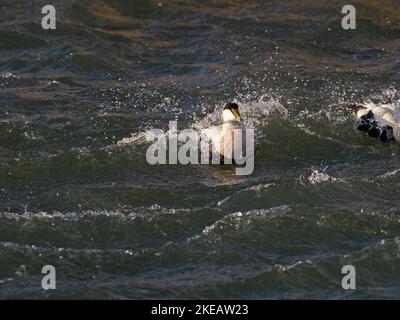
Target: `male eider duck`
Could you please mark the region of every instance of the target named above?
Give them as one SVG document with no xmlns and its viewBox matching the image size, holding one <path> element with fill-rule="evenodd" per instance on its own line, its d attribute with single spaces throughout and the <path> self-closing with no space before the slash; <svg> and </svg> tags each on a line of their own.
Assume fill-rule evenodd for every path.
<svg viewBox="0 0 400 320">
<path fill-rule="evenodd" d="M 400 143 L 400 113 L 398 110 L 394 110 L 390 105 L 380 105 L 378 106 L 371 103 L 361 104 L 363 105 L 353 104 L 349 105 L 348 107 L 353 110 L 356 116 L 355 125 L 358 130 L 365 132 L 371 137 L 377 138 L 384 142 L 395 142 Z"/>
<path fill-rule="evenodd" d="M 204 130 L 204 133 L 213 145 L 214 149 L 220 156 L 221 164 L 231 163 L 235 164 L 234 158 L 235 152 L 240 147 L 242 154 L 245 154 L 246 146 L 245 127 L 240 116 L 238 103 L 227 103 L 224 108 L 221 115 L 222 125 L 208 128 L 209 129 Z M 242 141 L 236 141 L 240 139 L 234 139 L 234 130 L 241 129 L 242 131 Z"/>
</svg>

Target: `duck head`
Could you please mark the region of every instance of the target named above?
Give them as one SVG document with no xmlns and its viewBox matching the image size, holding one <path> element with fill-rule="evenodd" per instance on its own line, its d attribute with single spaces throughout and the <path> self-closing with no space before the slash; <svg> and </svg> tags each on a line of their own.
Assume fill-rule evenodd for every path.
<svg viewBox="0 0 400 320">
<path fill-rule="evenodd" d="M 240 121 L 241 119 L 241 117 L 239 111 L 239 106 L 235 103 L 227 103 L 224 108 L 223 112 L 222 113 L 222 122 L 225 123 L 232 121 Z"/>
</svg>

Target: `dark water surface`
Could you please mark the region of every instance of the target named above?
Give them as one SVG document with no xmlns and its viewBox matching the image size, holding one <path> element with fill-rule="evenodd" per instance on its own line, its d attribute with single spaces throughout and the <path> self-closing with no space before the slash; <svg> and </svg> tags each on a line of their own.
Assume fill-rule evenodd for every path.
<svg viewBox="0 0 400 320">
<path fill-rule="evenodd" d="M 399 104 L 400 2 L 393 0 L 355 0 L 351 2 L 357 9 L 357 30 L 345 31 L 341 27 L 343 1 L 248 1 L 186 1 L 60 0 L 44 1 L 0 0 L 0 298 L 254 298 L 316 298 L 321 299 L 400 298 L 400 147 L 369 139 L 353 130 L 353 117 L 339 105 L 349 101 Z M 236 176 L 231 169 L 217 166 L 148 165 L 145 156 L 147 146 L 142 133 L 151 128 L 167 128 L 170 120 L 178 120 L 179 128 L 205 127 L 210 119 L 219 115 L 222 104 L 233 99 L 242 106 L 244 119 L 257 130 L 258 139 L 254 174 L 245 177 Z M 49 263 L 57 269 L 57 290 L 46 292 L 41 289 L 41 268 Z M 57 30 L 41 29 L 41 6 L 51 3 L 57 8 Z M 353 264 L 357 271 L 357 291 L 344 291 L 341 286 L 342 265 Z"/>
</svg>

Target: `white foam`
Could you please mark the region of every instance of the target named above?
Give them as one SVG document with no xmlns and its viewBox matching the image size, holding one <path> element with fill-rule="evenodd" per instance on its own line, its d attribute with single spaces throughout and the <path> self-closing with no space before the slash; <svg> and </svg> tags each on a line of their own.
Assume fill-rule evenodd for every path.
<svg viewBox="0 0 400 320">
<path fill-rule="evenodd" d="M 43 253 L 72 254 L 80 254 L 93 255 L 102 254 L 131 255 L 139 255 L 148 250 L 144 249 L 137 250 L 129 249 L 107 249 L 85 248 L 78 249 L 76 248 L 54 247 L 45 247 L 33 245 L 25 244 L 10 242 L 0 242 L 0 249 L 4 249 L 17 251 L 21 251 Z"/>
<path fill-rule="evenodd" d="M 143 145 L 148 143 L 151 139 L 150 135 L 146 132 L 139 132 L 137 133 L 132 133 L 130 137 L 127 137 L 120 140 L 116 143 L 117 146 L 136 145 Z"/>
<path fill-rule="evenodd" d="M 258 126 L 266 123 L 272 114 L 279 114 L 280 116 L 287 117 L 288 111 L 277 101 L 266 94 L 255 100 L 250 97 L 244 97 L 242 101 L 233 100 L 239 104 L 241 115 L 247 127 L 252 128 L 257 128 Z M 213 125 L 221 124 L 221 114 L 223 106 L 223 103 L 215 106 L 214 110 L 201 119 L 197 120 L 194 116 L 194 122 L 189 126 L 198 131 L 208 128 Z M 145 145 L 154 140 L 154 136 L 153 136 L 147 132 L 142 132 L 132 133 L 130 137 L 126 137 L 118 141 L 115 145 L 106 147 L 108 148 L 118 146 L 116 147 L 126 146 Z M 179 124 L 178 122 L 179 129 L 185 129 Z"/>
<path fill-rule="evenodd" d="M 312 169 L 312 173 L 306 178 L 307 182 L 314 185 L 317 184 L 325 182 L 332 182 L 339 181 L 343 181 L 343 179 L 336 178 L 326 173 L 326 171 L 328 167 L 323 168 L 325 169 L 320 170 L 316 169 Z M 304 176 L 302 176 L 301 175 L 300 180 L 303 180 Z"/>
<path fill-rule="evenodd" d="M 386 178 L 394 176 L 398 173 L 400 172 L 400 169 L 394 169 L 396 170 L 389 171 L 379 176 L 379 178 Z"/>
<path fill-rule="evenodd" d="M 89 218 L 92 219 L 104 217 L 112 219 L 116 219 L 126 221 L 134 220 L 138 218 L 149 217 L 149 219 L 153 219 L 159 215 L 191 214 L 192 213 L 203 209 L 203 207 L 195 208 L 165 208 L 157 204 L 155 204 L 149 207 L 139 207 L 132 209 L 135 211 L 93 211 L 71 212 L 66 212 L 64 213 L 56 211 L 50 213 L 42 211 L 38 212 L 31 212 L 27 211 L 22 214 L 7 212 L 0 212 L 0 219 L 4 219 L 18 221 L 29 221 L 33 220 L 50 221 L 58 220 L 59 221 L 77 221 Z"/>
<path fill-rule="evenodd" d="M 287 109 L 275 99 L 270 97 L 266 94 L 257 99 L 251 98 L 251 96 L 245 97 L 239 101 L 240 100 L 234 100 L 232 101 L 238 104 L 240 113 L 247 127 L 254 128 L 267 122 L 270 116 L 274 114 L 278 114 L 281 116 L 286 117 L 288 113 Z M 214 107 L 213 111 L 200 120 L 195 121 L 193 128 L 197 130 L 205 129 L 213 125 L 221 124 L 221 114 L 224 104 L 222 103 Z"/>
</svg>

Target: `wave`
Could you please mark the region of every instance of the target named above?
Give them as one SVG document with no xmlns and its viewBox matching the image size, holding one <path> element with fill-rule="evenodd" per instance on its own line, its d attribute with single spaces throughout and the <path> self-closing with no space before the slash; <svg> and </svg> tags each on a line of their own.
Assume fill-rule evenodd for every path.
<svg viewBox="0 0 400 320">
<path fill-rule="evenodd" d="M 264 217 L 268 219 L 273 219 L 277 217 L 281 216 L 291 211 L 290 207 L 286 205 L 281 205 L 281 206 L 265 209 L 252 210 L 244 212 L 236 212 L 226 215 L 222 218 L 210 225 L 205 227 L 200 234 L 192 236 L 186 240 L 187 244 L 202 237 L 206 237 L 212 233 L 220 229 L 225 225 L 239 225 L 244 222 L 244 219 L 252 219 L 260 216 Z"/>
<path fill-rule="evenodd" d="M 250 128 L 256 128 L 266 124 L 273 115 L 279 115 L 285 117 L 288 115 L 287 109 L 280 103 L 276 99 L 272 98 L 265 94 L 260 97 L 260 98 L 253 100 L 249 97 L 245 98 L 242 100 L 232 100 L 239 104 L 242 117 L 246 126 Z M 220 124 L 221 120 L 221 111 L 222 113 L 224 102 L 215 106 L 214 110 L 201 119 L 197 120 L 194 116 L 194 123 L 190 124 L 189 127 L 199 132 L 213 125 Z M 130 137 L 126 137 L 118 141 L 114 147 L 143 145 L 147 144 L 151 141 L 153 141 L 154 135 L 150 133 L 151 127 L 148 131 L 142 132 L 132 133 Z M 166 134 L 170 134 L 169 130 Z M 107 148 L 113 147 L 112 145 Z"/>
<path fill-rule="evenodd" d="M 400 172 L 400 169 L 395 169 L 390 171 L 389 171 L 383 174 L 378 176 L 378 177 L 383 179 L 395 176 Z"/>
<path fill-rule="evenodd" d="M 134 256 L 139 256 L 144 255 L 148 253 L 152 253 L 155 249 L 131 249 L 121 249 L 115 248 L 111 249 L 109 248 L 105 249 L 93 248 L 79 248 L 57 247 L 48 247 L 25 244 L 10 242 L 0 242 L 0 249 L 7 250 L 30 253 L 53 254 L 72 254 L 93 255 Z"/>
<path fill-rule="evenodd" d="M 155 204 L 148 207 L 140 207 L 118 211 L 116 210 L 112 211 L 102 210 L 97 211 L 65 212 L 53 211 L 55 212 L 48 212 L 42 211 L 36 212 L 26 211 L 22 214 L 10 212 L 0 212 L 0 219 L 5 219 L 9 220 L 22 221 L 40 220 L 45 221 L 75 221 L 84 220 L 88 218 L 94 219 L 99 218 L 104 218 L 127 221 L 131 221 L 140 218 L 147 218 L 153 220 L 158 216 L 169 215 L 180 215 L 195 214 L 200 211 L 204 210 L 204 207 L 192 208 L 168 208 Z"/>
</svg>

